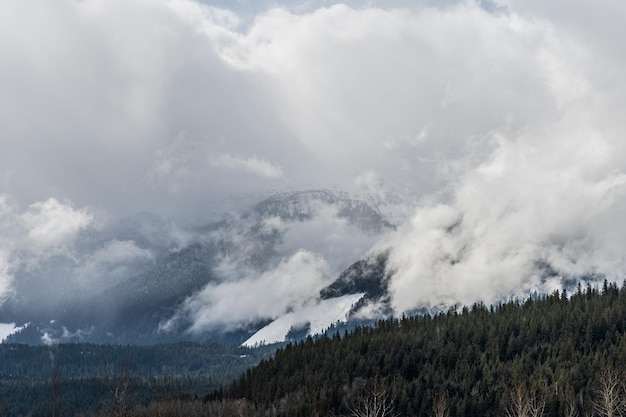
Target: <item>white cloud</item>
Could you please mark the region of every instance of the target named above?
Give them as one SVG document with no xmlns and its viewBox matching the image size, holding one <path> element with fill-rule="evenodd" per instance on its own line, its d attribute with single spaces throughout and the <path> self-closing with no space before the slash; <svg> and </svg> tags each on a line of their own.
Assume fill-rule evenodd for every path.
<svg viewBox="0 0 626 417">
<path fill-rule="evenodd" d="M 125 278 L 128 278 L 139 271 L 149 262 L 154 260 L 154 254 L 149 250 L 138 247 L 136 243 L 132 241 L 124 241 L 112 240 L 104 244 L 104 246 L 84 255 L 84 259 L 76 266 L 74 273 L 76 282 L 93 290 L 101 289 L 114 284 Z"/>
<path fill-rule="evenodd" d="M 0 248 L 0 305 L 4 302 L 6 298 L 10 295 L 11 291 L 12 278 L 10 261 L 9 256 L 6 251 Z"/>
<path fill-rule="evenodd" d="M 249 275 L 239 278 L 230 276 L 227 281 L 217 284 L 211 284 L 185 301 L 182 313 L 187 315 L 193 322 L 190 332 L 199 332 L 209 329 L 242 327 L 260 320 L 273 319 L 294 309 L 298 309 L 316 300 L 320 290 L 329 283 L 328 266 L 323 258 L 306 251 L 299 251 L 290 257 L 284 260 L 273 269 L 261 274 L 254 271 L 248 271 Z"/>
<path fill-rule="evenodd" d="M 75 209 L 69 201 L 61 202 L 53 198 L 40 202 L 33 203 L 23 212 L 18 205 L 6 196 L 0 196 L 0 304 L 10 296 L 15 295 L 16 282 L 15 277 L 18 272 L 36 269 L 38 265 L 56 256 L 73 259 L 75 254 L 73 245 L 79 233 L 89 227 L 95 216 L 87 209 Z M 44 275 L 40 279 L 45 281 L 50 279 Z"/>
<path fill-rule="evenodd" d="M 626 225 L 617 211 L 625 205 L 626 176 L 616 164 L 624 150 L 611 135 L 587 130 L 568 118 L 560 124 L 549 128 L 530 131 L 513 139 L 500 138 L 498 147 L 489 160 L 459 178 L 453 190 L 452 202 L 437 205 L 427 204 L 417 210 L 411 222 L 405 225 L 381 247 L 392 248 L 389 269 L 395 273 L 390 285 L 393 305 L 397 312 L 423 307 L 471 303 L 478 300 L 493 302 L 514 295 L 524 295 L 531 291 L 546 291 L 565 285 L 565 279 L 600 274 L 620 281 L 626 272 L 626 264 L 622 255 L 626 242 L 620 232 Z M 560 275 L 546 282 L 541 275 L 541 265 L 547 263 Z"/>
<path fill-rule="evenodd" d="M 285 232 L 278 247 L 279 252 L 285 256 L 301 248 L 320 255 L 328 264 L 333 274 L 337 275 L 352 263 L 362 258 L 380 237 L 376 234 L 362 230 L 356 225 L 350 224 L 346 218 L 339 217 L 339 207 L 331 205 L 324 205 L 320 203 L 314 210 L 312 218 L 306 221 L 290 223 L 288 228 Z"/>
<path fill-rule="evenodd" d="M 73 237 L 78 232 L 84 229 L 90 224 L 94 216 L 85 209 L 75 210 L 69 202 L 60 202 L 53 197 L 43 202 L 38 202 L 31 205 L 25 213 L 20 216 L 27 231 L 27 235 L 30 242 L 34 245 L 43 249 L 50 249 L 62 244 Z"/>
<path fill-rule="evenodd" d="M 247 158 L 238 157 L 228 154 L 222 154 L 212 160 L 212 165 L 219 168 L 234 170 L 240 170 L 254 174 L 262 177 L 271 178 L 278 178 L 283 177 L 283 173 L 281 167 L 264 160 L 259 159 L 255 156 Z"/>
<path fill-rule="evenodd" d="M 6 58 L 0 76 L 2 119 L 0 131 L 10 152 L 0 154 L 0 179 L 22 205 L 63 195 L 80 205 L 97 206 L 120 214 L 155 206 L 161 213 L 188 216 L 179 209 L 201 211 L 217 194 L 284 187 L 286 177 L 292 187 L 313 182 L 350 187 L 353 176 L 372 170 L 395 183 L 427 192 L 444 184 L 434 165 L 422 161 L 460 157 L 464 140 L 504 126 L 511 129 L 551 117 L 557 99 L 545 87 L 544 66 L 551 67 L 553 81 L 564 67 L 575 81 L 578 60 L 569 60 L 560 49 L 564 42 L 547 43 L 546 26 L 512 16 L 491 14 L 471 3 L 442 8 L 414 6 L 397 9 L 359 6 L 355 9 L 340 4 L 325 8 L 310 5 L 298 14 L 279 7 L 259 13 L 242 33 L 238 17 L 231 12 L 185 0 L 167 1 L 121 0 L 78 2 L 63 0 L 57 8 L 40 1 L 37 16 L 20 3 L 6 6 L 0 18 L 0 30 L 10 42 L 0 43 L 0 54 Z M 444 108 L 437 104 L 453 91 L 455 99 Z M 175 201 L 161 187 L 177 195 Z M 535 59 L 541 47 L 543 59 Z"/>
</svg>

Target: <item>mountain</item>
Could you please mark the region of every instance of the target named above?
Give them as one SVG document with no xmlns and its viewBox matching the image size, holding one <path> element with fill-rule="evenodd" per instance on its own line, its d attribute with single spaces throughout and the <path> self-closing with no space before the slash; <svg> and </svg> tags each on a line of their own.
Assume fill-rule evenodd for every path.
<svg viewBox="0 0 626 417">
<path fill-rule="evenodd" d="M 297 311 L 292 311 L 276 319 L 261 329 L 243 343 L 243 346 L 249 346 L 298 340 L 304 337 L 317 335 L 334 325 L 348 325 L 354 323 L 373 322 L 374 319 L 391 315 L 387 286 L 389 278 L 386 268 L 387 254 L 378 254 L 369 256 L 354 263 L 339 275 L 337 279 L 320 291 L 320 301 Z M 363 312 L 370 306 L 376 306 L 377 315 L 373 317 Z"/>
<path fill-rule="evenodd" d="M 52 258 L 42 267 L 20 272 L 23 279 L 14 298 L 0 306 L 0 322 L 15 323 L 25 327 L 5 340 L 18 343 L 85 342 L 142 344 L 184 340 L 193 341 L 211 341 L 232 344 L 266 343 L 319 333 L 335 322 L 347 322 L 364 303 L 381 301 L 385 294 L 384 255 L 360 260 L 349 258 L 360 251 L 366 251 L 378 235 L 394 228 L 376 208 L 364 200 L 351 198 L 348 194 L 321 190 L 312 190 L 273 194 L 241 214 L 228 214 L 218 221 L 191 229 L 183 229 L 148 212 L 113 222 L 107 227 L 85 232 L 72 259 Z M 332 275 L 316 278 L 322 284 L 320 294 L 294 295 L 294 303 L 284 300 L 289 307 L 281 314 L 260 312 L 256 317 L 197 330 L 198 313 L 188 307 L 193 304 L 203 306 L 212 291 L 283 273 L 281 269 L 301 251 L 313 254 L 303 258 L 320 264 L 320 270 Z M 77 284 L 69 283 L 62 288 L 52 279 L 43 279 L 47 276 L 70 276 Z M 232 304 L 233 312 L 242 307 Z"/>
</svg>

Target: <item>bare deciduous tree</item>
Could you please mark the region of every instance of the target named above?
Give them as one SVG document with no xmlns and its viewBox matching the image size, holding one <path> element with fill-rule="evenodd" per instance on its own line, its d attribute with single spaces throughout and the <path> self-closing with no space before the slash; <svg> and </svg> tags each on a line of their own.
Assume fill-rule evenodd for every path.
<svg viewBox="0 0 626 417">
<path fill-rule="evenodd" d="M 60 389 L 61 378 L 58 369 L 55 369 L 52 376 L 51 381 L 52 394 L 51 401 L 51 416 L 56 417 L 60 415 L 59 411 Z"/>
<path fill-rule="evenodd" d="M 521 385 L 517 385 L 511 394 L 510 402 L 506 412 L 507 417 L 542 417 L 545 407 L 545 401 L 540 399 L 535 395 L 529 395 L 525 387 Z"/>
<path fill-rule="evenodd" d="M 537 397 L 533 395 L 530 399 L 529 404 L 529 416 L 532 417 L 541 417 L 544 415 L 545 405 L 545 401 L 537 398 Z"/>
<path fill-rule="evenodd" d="M 624 399 L 624 387 L 622 379 L 616 370 L 612 368 L 604 368 L 598 375 L 597 386 L 594 392 L 594 397 L 592 402 L 593 406 L 594 414 L 604 417 L 616 417 L 623 416 L 626 403 Z"/>
<path fill-rule="evenodd" d="M 449 417 L 450 415 L 448 401 L 446 394 L 441 394 L 437 399 L 433 405 L 433 413 L 434 417 Z"/>
<path fill-rule="evenodd" d="M 565 407 L 564 413 L 564 417 L 578 417 L 579 415 L 578 405 L 576 401 L 574 399 L 570 399 Z"/>
<path fill-rule="evenodd" d="M 111 375 L 109 373 L 108 367 L 105 366 L 105 376 L 109 382 L 112 398 L 108 404 L 111 415 L 115 417 L 126 417 L 128 414 L 128 393 L 130 381 L 131 369 L 130 360 L 123 367 L 121 371 Z"/>
<path fill-rule="evenodd" d="M 368 398 L 364 398 L 358 406 L 350 409 L 351 415 L 354 417 L 398 417 L 391 402 L 387 395 L 386 391 L 372 391 L 370 396 Z"/>
</svg>

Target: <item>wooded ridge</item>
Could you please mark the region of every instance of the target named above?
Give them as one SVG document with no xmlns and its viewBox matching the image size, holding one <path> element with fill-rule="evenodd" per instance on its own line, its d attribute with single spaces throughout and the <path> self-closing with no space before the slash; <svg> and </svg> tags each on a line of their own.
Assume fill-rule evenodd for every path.
<svg viewBox="0 0 626 417">
<path fill-rule="evenodd" d="M 362 326 L 340 335 L 331 331 L 315 340 L 311 338 L 279 349 L 274 357 L 263 361 L 228 388 L 213 395 L 213 399 L 247 399 L 258 410 L 263 409 L 272 415 L 307 416 L 319 414 L 359 415 L 354 410 L 377 395 L 393 406 L 393 415 L 412 416 L 509 416 L 528 415 L 561 416 L 607 415 L 598 410 L 602 385 L 609 376 L 618 382 L 621 401 L 625 398 L 623 372 L 626 368 L 626 288 L 605 282 L 601 288 L 579 286 L 570 297 L 566 291 L 557 291 L 549 295 L 530 297 L 525 300 L 511 300 L 492 307 L 479 304 L 436 314 L 381 320 L 374 327 Z"/>
</svg>

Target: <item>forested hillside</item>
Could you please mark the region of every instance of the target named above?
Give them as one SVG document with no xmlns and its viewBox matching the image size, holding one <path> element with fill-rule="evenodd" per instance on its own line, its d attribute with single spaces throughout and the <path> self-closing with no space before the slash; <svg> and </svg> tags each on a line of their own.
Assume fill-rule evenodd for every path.
<svg viewBox="0 0 626 417">
<path fill-rule="evenodd" d="M 134 407 L 154 401 L 181 395 L 191 398 L 216 389 L 230 382 L 244 371 L 272 353 L 275 348 L 266 346 L 255 349 L 239 347 L 228 347 L 211 344 L 177 343 L 146 346 L 97 345 L 91 344 L 66 344 L 46 346 L 34 346 L 11 344 L 0 344 L 0 416 L 42 416 L 107 415 L 126 412 Z"/>
<path fill-rule="evenodd" d="M 306 416 L 315 415 L 384 415 L 364 413 L 366 406 L 385 404 L 387 415 L 416 416 L 514 416 L 529 415 L 562 416 L 611 415 L 602 407 L 601 394 L 609 382 L 616 381 L 621 390 L 626 362 L 626 289 L 605 282 L 603 288 L 581 287 L 570 296 L 564 291 L 520 301 L 514 300 L 492 307 L 479 304 L 438 314 L 380 321 L 373 327 L 359 327 L 349 334 L 330 334 L 283 347 L 272 359 L 264 360 L 227 389 L 214 394 L 215 399 L 244 399 L 257 414 L 264 410 L 272 415 Z"/>
</svg>

